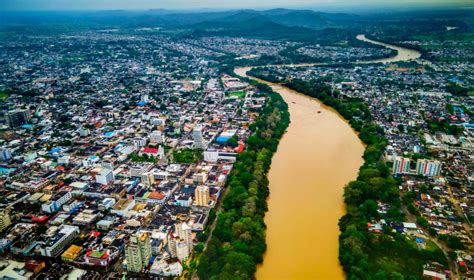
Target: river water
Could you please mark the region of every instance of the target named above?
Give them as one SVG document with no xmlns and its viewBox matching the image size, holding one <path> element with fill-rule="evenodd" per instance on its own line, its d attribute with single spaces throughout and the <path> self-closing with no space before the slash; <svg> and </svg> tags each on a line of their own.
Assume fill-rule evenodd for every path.
<svg viewBox="0 0 474 280">
<path fill-rule="evenodd" d="M 267 249 L 263 264 L 257 267 L 256 279 L 316 279 L 331 280 L 344 279 L 344 274 L 338 260 L 338 238 L 339 234 L 338 221 L 344 213 L 343 189 L 346 184 L 357 177 L 358 168 L 364 163 L 362 158 L 364 147 L 348 123 L 333 109 L 321 104 L 317 99 L 311 98 L 281 85 L 249 77 L 270 86 L 283 97 L 289 107 L 291 122 L 273 157 L 271 168 L 268 175 L 270 192 L 268 203 L 269 210 L 265 216 Z M 388 47 L 398 49 L 398 60 L 405 60 L 419 57 L 403 48 L 384 44 Z M 235 69 L 235 73 L 241 76 L 248 77 L 246 73 L 251 67 Z M 362 34 L 357 39 L 368 40 Z M 309 66 L 305 65 L 287 65 L 290 67 Z M 393 58 L 389 58 L 386 62 L 394 62 Z M 372 62 L 384 62 L 378 60 Z"/>
</svg>

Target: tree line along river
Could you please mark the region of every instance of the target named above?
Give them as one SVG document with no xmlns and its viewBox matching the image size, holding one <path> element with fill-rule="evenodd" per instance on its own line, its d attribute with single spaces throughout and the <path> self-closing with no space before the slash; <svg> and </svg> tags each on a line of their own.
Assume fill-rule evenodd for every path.
<svg viewBox="0 0 474 280">
<path fill-rule="evenodd" d="M 339 232 L 338 221 L 344 213 L 343 191 L 345 184 L 357 177 L 358 169 L 363 163 L 364 146 L 350 126 L 335 110 L 322 104 L 317 100 L 278 84 L 251 77 L 246 74 L 252 67 L 243 67 L 234 69 L 236 74 L 253 79 L 270 86 L 283 97 L 289 108 L 291 122 L 279 145 L 278 150 L 273 156 L 271 169 L 268 175 L 270 192 L 268 203 L 268 211 L 265 217 L 267 250 L 264 257 L 264 263 L 257 268 L 256 279 L 344 279 L 344 274 L 338 260 L 338 240 Z M 357 35 L 359 40 L 397 50 L 397 54 L 391 58 L 354 62 L 358 64 L 395 62 L 420 58 L 420 53 L 414 50 L 371 40 L 362 35 Z M 284 67 L 316 66 L 325 64 L 294 64 L 277 66 Z"/>
</svg>

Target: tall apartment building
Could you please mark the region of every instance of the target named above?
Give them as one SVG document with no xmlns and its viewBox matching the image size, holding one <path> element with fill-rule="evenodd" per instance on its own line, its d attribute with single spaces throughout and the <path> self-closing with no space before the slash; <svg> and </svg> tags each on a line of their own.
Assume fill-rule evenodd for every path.
<svg viewBox="0 0 474 280">
<path fill-rule="evenodd" d="M 194 146 L 192 146 L 196 149 L 200 149 L 204 150 L 207 149 L 207 144 L 203 136 L 202 131 L 202 126 L 198 125 L 196 125 L 193 130 L 193 134 Z"/>
<path fill-rule="evenodd" d="M 426 176 L 432 177 L 435 176 L 439 176 L 441 172 L 441 162 L 436 160 L 434 161 L 426 159 L 419 159 L 417 160 L 416 169 L 416 174 Z"/>
<path fill-rule="evenodd" d="M 197 205 L 200 206 L 208 206 L 208 205 L 210 198 L 209 187 L 202 185 L 195 188 L 195 200 Z"/>
<path fill-rule="evenodd" d="M 395 174 L 409 174 L 410 172 L 410 160 L 411 159 L 398 156 L 394 159 L 392 171 L 394 175 Z"/>
<path fill-rule="evenodd" d="M 191 253 L 193 247 L 192 232 L 192 227 L 190 227 L 187 223 L 183 222 L 175 225 L 175 235 L 177 236 L 184 241 L 187 245 L 190 253 Z"/>
<path fill-rule="evenodd" d="M 189 257 L 192 252 L 193 246 L 192 233 L 192 229 L 186 222 L 175 224 L 175 231 L 168 236 L 168 250 L 172 257 L 177 257 L 181 261 L 185 261 Z"/>
<path fill-rule="evenodd" d="M 135 272 L 142 272 L 147 266 L 151 258 L 152 254 L 152 248 L 149 235 L 150 234 L 142 232 L 144 233 L 138 233 L 130 237 L 130 240 L 126 248 L 127 270 Z"/>
</svg>

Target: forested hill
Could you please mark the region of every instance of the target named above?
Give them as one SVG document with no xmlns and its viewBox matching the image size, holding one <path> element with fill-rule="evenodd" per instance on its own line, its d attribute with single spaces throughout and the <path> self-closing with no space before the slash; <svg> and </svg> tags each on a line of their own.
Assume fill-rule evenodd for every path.
<svg viewBox="0 0 474 280">
<path fill-rule="evenodd" d="M 273 9 L 269 10 L 250 10 L 211 11 L 183 11 L 161 10 L 133 11 L 116 10 L 108 11 L 40 12 L 10 12 L 0 11 L 0 32 L 4 34 L 14 33 L 35 35 L 56 32 L 64 33 L 85 30 L 119 29 L 126 32 L 142 28 L 157 28 L 167 34 L 177 34 L 187 36 L 227 36 L 293 40 L 298 41 L 316 41 L 322 44 L 328 43 L 333 44 L 346 42 L 356 34 L 362 33 L 383 34 L 396 34 L 400 36 L 415 34 L 428 34 L 445 32 L 446 26 L 455 26 L 459 28 L 455 32 L 465 32 L 473 28 L 473 11 L 468 9 L 449 10 L 425 12 L 421 11 L 399 12 L 387 12 L 376 14 L 366 14 L 328 13 L 310 10 Z"/>
</svg>

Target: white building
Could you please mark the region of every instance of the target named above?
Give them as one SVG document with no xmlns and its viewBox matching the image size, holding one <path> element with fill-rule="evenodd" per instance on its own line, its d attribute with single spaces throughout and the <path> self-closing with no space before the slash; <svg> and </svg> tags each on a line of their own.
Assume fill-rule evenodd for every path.
<svg viewBox="0 0 474 280">
<path fill-rule="evenodd" d="M 76 237 L 80 232 L 79 227 L 75 226 L 65 225 L 61 225 L 58 230 L 55 234 L 55 236 L 46 241 L 46 246 L 41 248 L 41 255 L 49 257 L 57 257 Z"/>
<path fill-rule="evenodd" d="M 200 125 L 196 125 L 193 130 L 193 138 L 194 142 L 193 147 L 196 149 L 200 149 L 204 150 L 207 148 L 207 144 L 203 136 L 202 132 L 202 128 Z"/>
<path fill-rule="evenodd" d="M 150 269 L 150 273 L 156 275 L 168 277 L 176 276 L 180 276 L 183 272 L 183 268 L 180 262 L 179 261 L 175 261 L 160 259 L 156 259 Z"/>
<path fill-rule="evenodd" d="M 147 140 L 146 138 L 137 137 L 133 139 L 133 143 L 136 149 L 139 149 L 146 146 Z"/>
<path fill-rule="evenodd" d="M 54 213 L 58 211 L 61 207 L 63 205 L 67 202 L 72 198 L 72 192 L 63 192 L 61 196 L 56 200 L 45 203 L 41 205 L 42 211 L 43 211 L 47 213 Z"/>
<path fill-rule="evenodd" d="M 190 250 L 187 243 L 183 240 L 180 240 L 176 242 L 176 254 L 177 258 L 181 261 L 184 261 L 188 259 L 190 254 Z"/>
<path fill-rule="evenodd" d="M 80 128 L 79 128 L 78 132 L 81 137 L 86 137 L 90 135 L 90 130 L 86 128 L 82 127 Z"/>
<path fill-rule="evenodd" d="M 409 174 L 410 172 L 410 160 L 411 159 L 398 156 L 396 157 L 395 157 L 392 170 L 393 172 L 393 174 Z"/>
<path fill-rule="evenodd" d="M 214 163 L 218 161 L 219 157 L 219 153 L 218 151 L 214 151 L 206 150 L 208 151 L 204 151 L 203 156 L 204 154 L 204 161 L 209 162 L 210 162 Z"/>
<path fill-rule="evenodd" d="M 187 223 L 183 222 L 175 225 L 175 235 L 177 236 L 184 241 L 187 245 L 189 252 L 190 254 L 191 252 L 193 247 L 192 232 L 192 227 L 190 227 Z"/>
<path fill-rule="evenodd" d="M 416 169 L 416 174 L 426 176 L 432 177 L 435 176 L 439 176 L 441 172 L 441 162 L 436 160 L 434 161 L 426 159 L 419 159 L 417 160 Z"/>
<path fill-rule="evenodd" d="M 113 170 L 104 168 L 96 176 L 96 182 L 103 185 L 107 185 L 113 182 L 114 181 L 114 177 Z"/>
<path fill-rule="evenodd" d="M 138 164 L 135 164 L 129 167 L 130 175 L 132 177 L 140 177 L 152 167 L 152 164 L 142 163 Z"/>
<path fill-rule="evenodd" d="M 164 140 L 163 137 L 162 132 L 158 130 L 154 131 L 150 134 L 150 143 L 153 144 L 162 144 Z"/>
</svg>

